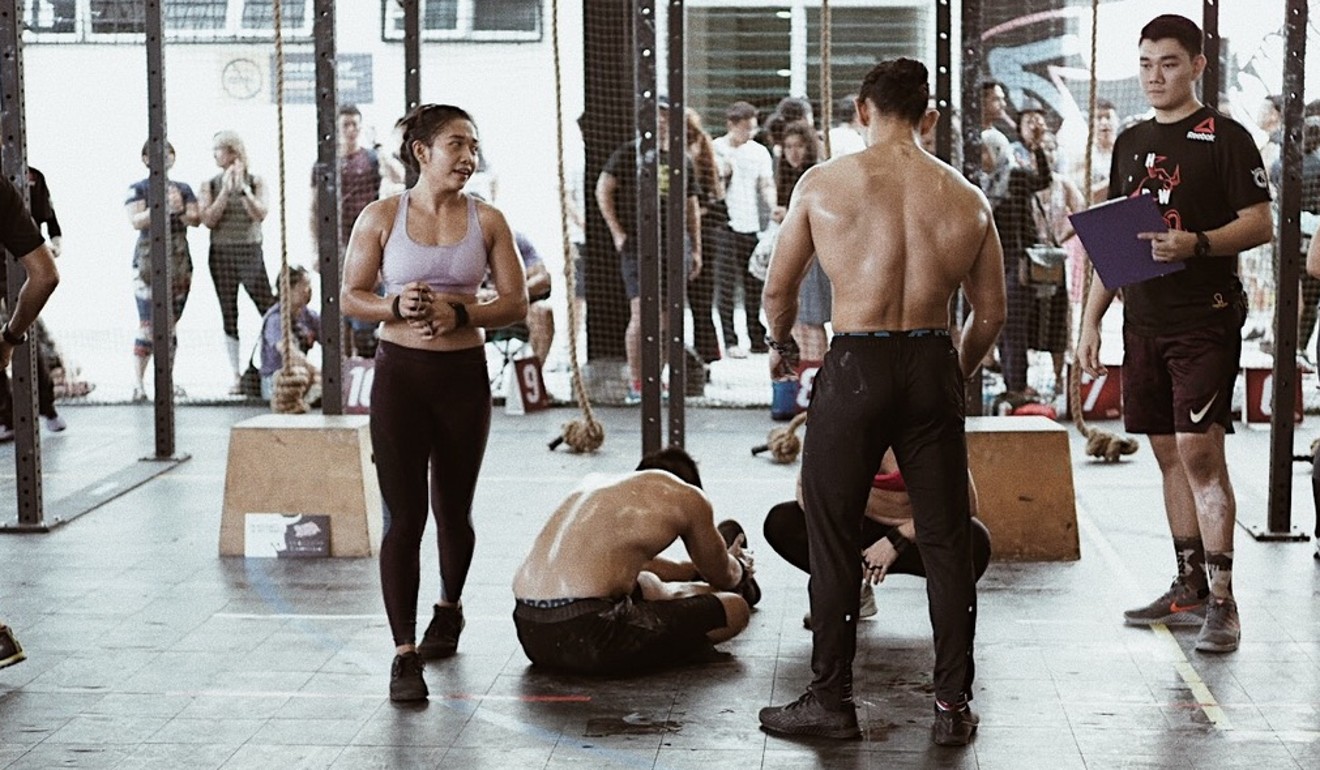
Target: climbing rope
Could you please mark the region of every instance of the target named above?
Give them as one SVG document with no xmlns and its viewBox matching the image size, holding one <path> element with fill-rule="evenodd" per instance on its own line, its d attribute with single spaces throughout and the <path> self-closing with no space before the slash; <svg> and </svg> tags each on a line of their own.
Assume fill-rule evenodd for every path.
<svg viewBox="0 0 1320 770">
<path fill-rule="evenodd" d="M 1069 410 L 1076 428 L 1087 440 L 1086 455 L 1109 462 L 1117 462 L 1121 456 L 1135 453 L 1141 447 L 1136 439 L 1119 435 L 1088 425 L 1083 415 L 1080 387 L 1081 370 L 1076 359 L 1076 350 L 1080 347 L 1081 329 L 1079 324 L 1077 344 L 1074 349 L 1074 359 L 1069 378 Z M 1084 174 L 1084 198 L 1089 206 L 1093 183 L 1093 157 L 1097 104 L 1097 85 L 1098 15 L 1099 0 L 1091 0 L 1089 113 Z M 1094 278 L 1094 270 L 1088 258 L 1084 272 L 1081 313 L 1084 320 L 1086 305 Z M 1069 323 L 1072 324 L 1072 303 L 1069 302 Z"/>
<path fill-rule="evenodd" d="M 821 123 L 824 142 L 824 156 L 827 160 L 832 157 L 830 130 L 832 126 L 832 98 L 831 47 L 831 13 L 829 0 L 821 0 L 820 23 L 821 72 L 820 77 Z"/>
<path fill-rule="evenodd" d="M 583 416 L 565 424 L 561 436 L 550 442 L 549 447 L 552 451 L 565 441 L 571 450 L 578 453 L 595 452 L 602 444 L 605 437 L 604 428 L 595 418 L 585 387 L 579 361 L 578 332 L 581 323 L 576 300 L 576 266 L 572 246 L 568 233 L 568 195 L 565 170 L 563 96 L 563 83 L 559 18 L 559 0 L 551 0 L 552 40 L 555 80 L 558 180 L 560 199 L 561 229 L 561 245 L 564 261 L 569 320 L 569 351 L 573 390 Z"/>
<path fill-rule="evenodd" d="M 286 202 L 285 124 L 284 115 L 284 77 L 285 61 L 282 28 L 282 0 L 273 0 L 274 39 L 276 58 L 276 76 L 275 81 L 277 116 L 278 169 L 279 186 L 278 203 L 280 230 L 280 246 L 281 264 L 279 282 L 279 294 L 281 333 L 280 348 L 283 367 L 275 374 L 272 408 L 277 413 L 302 414 L 308 410 L 304 397 L 311 383 L 310 373 L 306 366 L 294 364 L 292 360 L 292 314 L 289 277 Z"/>
<path fill-rule="evenodd" d="M 798 414 L 785 426 L 773 429 L 769 432 L 766 444 L 755 447 L 751 450 L 753 457 L 769 450 L 773 462 L 781 464 L 789 464 L 795 462 L 801 450 L 801 441 L 796 434 L 797 429 L 806 422 L 808 413 L 804 411 Z"/>
</svg>

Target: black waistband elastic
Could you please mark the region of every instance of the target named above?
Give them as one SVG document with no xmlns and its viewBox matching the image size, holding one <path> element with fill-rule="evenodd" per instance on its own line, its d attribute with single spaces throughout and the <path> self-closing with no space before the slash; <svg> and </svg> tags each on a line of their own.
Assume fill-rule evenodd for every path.
<svg viewBox="0 0 1320 770">
<path fill-rule="evenodd" d="M 522 605 L 537 609 L 553 609 L 569 605 L 582 600 L 575 598 L 537 599 L 516 598 L 516 602 Z"/>
<path fill-rule="evenodd" d="M 907 330 L 887 330 L 840 332 L 835 333 L 834 337 L 863 338 L 911 338 L 934 337 L 950 337 L 949 330 L 944 328 L 919 328 Z"/>
<path fill-rule="evenodd" d="M 453 350 L 432 350 L 408 347 L 385 340 L 380 340 L 378 344 L 378 357 L 388 357 L 421 363 L 448 364 L 455 364 L 467 361 L 484 362 L 485 358 L 484 344 L 471 347 Z"/>
<path fill-rule="evenodd" d="M 611 600 L 595 598 L 587 599 L 553 600 L 532 600 L 516 599 L 514 616 L 531 622 L 550 623 L 566 621 L 588 614 L 601 612 L 613 608 L 619 602 Z M 552 603 L 556 606 L 536 606 L 543 601 Z M 566 604 L 556 604 L 560 601 L 566 601 Z"/>
</svg>

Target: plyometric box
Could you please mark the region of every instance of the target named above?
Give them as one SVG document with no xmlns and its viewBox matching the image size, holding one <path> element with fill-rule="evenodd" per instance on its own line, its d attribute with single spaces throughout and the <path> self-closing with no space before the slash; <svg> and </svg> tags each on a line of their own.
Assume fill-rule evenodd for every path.
<svg viewBox="0 0 1320 770">
<path fill-rule="evenodd" d="M 373 462 L 367 415 L 291 415 L 271 414 L 255 417 L 236 424 L 231 429 L 219 547 L 221 556 L 244 556 L 245 521 L 248 513 L 316 514 L 330 516 L 331 557 L 367 557 L 378 552 L 382 531 L 381 499 Z"/>
<path fill-rule="evenodd" d="M 1060 424 L 1042 416 L 1014 416 L 1010 417 L 969 417 L 966 422 L 969 463 L 978 492 L 979 516 L 991 532 L 993 559 L 1011 561 L 1054 561 L 1075 560 L 1080 557 L 1074 488 L 1068 430 Z"/>
</svg>

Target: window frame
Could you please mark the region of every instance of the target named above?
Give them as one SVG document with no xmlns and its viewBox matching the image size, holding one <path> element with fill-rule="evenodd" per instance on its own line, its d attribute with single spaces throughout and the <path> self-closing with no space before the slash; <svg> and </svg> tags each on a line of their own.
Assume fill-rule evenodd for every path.
<svg viewBox="0 0 1320 770">
<path fill-rule="evenodd" d="M 457 6 L 456 26 L 453 30 L 421 29 L 422 42 L 441 42 L 446 41 L 512 43 L 536 43 L 544 40 L 547 12 L 545 0 L 528 0 L 536 9 L 536 29 L 531 31 L 515 30 L 478 30 L 474 28 L 475 13 L 474 5 L 481 0 L 454 0 Z M 390 43 L 401 43 L 405 39 L 402 27 L 403 11 L 399 0 L 381 0 L 381 40 Z M 425 4 L 429 0 L 418 0 L 422 5 L 420 11 L 423 24 L 425 20 Z M 396 23 L 400 28 L 395 30 Z"/>
<path fill-rule="evenodd" d="M 80 43 L 111 44 L 141 44 L 145 32 L 93 32 L 92 0 L 74 0 L 73 32 L 60 32 L 25 26 L 22 33 L 24 44 L 57 44 Z M 274 27 L 253 29 L 243 27 L 243 13 L 248 4 L 256 0 L 226 0 L 224 24 L 220 27 L 191 29 L 166 27 L 166 41 L 173 43 L 222 43 L 270 41 L 274 39 Z M 284 37 L 288 41 L 303 42 L 312 40 L 313 0 L 303 0 L 302 19 L 285 18 Z M 41 5 L 51 6 L 51 0 L 20 0 L 20 12 L 25 20 L 41 14 L 37 12 Z M 168 5 L 179 0 L 161 0 Z M 120 0 L 127 3 L 135 0 Z"/>
</svg>

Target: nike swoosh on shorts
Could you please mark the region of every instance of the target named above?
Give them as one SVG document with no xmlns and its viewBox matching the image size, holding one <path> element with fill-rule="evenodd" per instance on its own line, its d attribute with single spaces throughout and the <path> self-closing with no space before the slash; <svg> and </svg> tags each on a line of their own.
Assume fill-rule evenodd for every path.
<svg viewBox="0 0 1320 770">
<path fill-rule="evenodd" d="M 1206 403 L 1204 407 L 1198 411 L 1194 410 L 1189 410 L 1189 415 L 1192 423 L 1197 424 L 1204 418 L 1215 401 L 1219 393 L 1215 393 L 1210 400 Z"/>
</svg>

